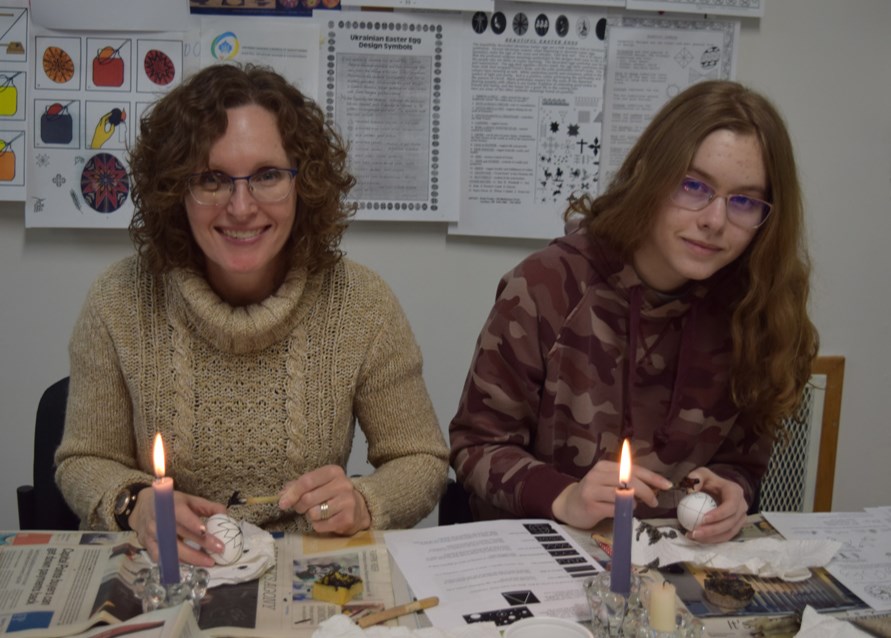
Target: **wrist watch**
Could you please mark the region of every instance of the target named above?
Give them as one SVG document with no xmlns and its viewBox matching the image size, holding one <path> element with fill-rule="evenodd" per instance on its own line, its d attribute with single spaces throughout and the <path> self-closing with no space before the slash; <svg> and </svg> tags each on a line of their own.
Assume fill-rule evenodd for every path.
<svg viewBox="0 0 891 638">
<path fill-rule="evenodd" d="M 114 518 L 119 528 L 124 531 L 130 531 L 131 529 L 128 520 L 135 507 L 138 495 L 141 490 L 151 486 L 147 483 L 133 483 L 123 488 L 117 493 L 114 503 Z"/>
</svg>

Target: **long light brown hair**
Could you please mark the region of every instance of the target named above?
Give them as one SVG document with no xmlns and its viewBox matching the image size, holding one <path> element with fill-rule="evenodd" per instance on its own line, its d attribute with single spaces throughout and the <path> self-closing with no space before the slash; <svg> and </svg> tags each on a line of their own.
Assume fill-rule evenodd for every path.
<svg viewBox="0 0 891 638">
<path fill-rule="evenodd" d="M 794 413 L 810 375 L 810 367 L 819 345 L 818 335 L 808 315 L 810 263 L 804 237 L 803 204 L 791 140 L 783 120 L 775 107 L 762 95 L 732 81 L 707 81 L 698 83 L 671 99 L 656 115 L 634 145 L 604 194 L 596 198 L 585 195 L 573 201 L 566 213 L 567 219 L 580 214 L 590 233 L 605 238 L 629 259 L 649 233 L 658 211 L 683 178 L 700 144 L 711 133 L 722 128 L 741 135 L 754 135 L 759 142 L 768 181 L 766 199 L 773 204 L 772 212 L 744 253 L 728 267 L 740 292 L 732 308 L 731 333 L 733 348 L 732 394 L 739 407 L 755 415 L 758 432 L 772 438 L 778 434 L 782 419 Z"/>
<path fill-rule="evenodd" d="M 227 109 L 253 104 L 261 106 L 275 116 L 284 149 L 298 171 L 295 187 L 297 191 L 296 216 L 291 235 L 284 249 L 288 267 L 298 263 L 312 272 L 322 270 L 340 259 L 339 243 L 353 209 L 343 201 L 356 180 L 347 172 L 347 147 L 325 117 L 320 108 L 280 75 L 268 68 L 252 65 L 218 64 L 202 69 L 154 103 L 141 120 L 139 137 L 129 153 L 135 213 L 130 225 L 130 236 L 151 272 L 162 273 L 176 267 L 188 267 L 203 273 L 205 257 L 191 234 L 184 201 L 188 194 L 187 180 L 190 174 L 206 169 L 211 146 L 225 133 L 228 122 Z"/>
</svg>

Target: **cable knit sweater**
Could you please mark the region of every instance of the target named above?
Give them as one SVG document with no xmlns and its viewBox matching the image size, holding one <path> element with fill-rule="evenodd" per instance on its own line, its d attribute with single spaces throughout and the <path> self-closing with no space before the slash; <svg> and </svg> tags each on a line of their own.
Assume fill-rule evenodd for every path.
<svg viewBox="0 0 891 638">
<path fill-rule="evenodd" d="M 152 442 L 156 431 L 164 437 L 167 472 L 179 490 L 224 503 L 236 489 L 247 495 L 277 494 L 284 482 L 326 464 L 347 465 L 357 419 L 368 441 L 368 460 L 377 469 L 368 476 L 352 479 L 366 501 L 375 528 L 411 527 L 434 508 L 446 482 L 448 451 L 423 381 L 421 355 L 403 311 L 388 286 L 374 272 L 344 258 L 330 270 L 307 277 L 304 269 L 292 269 L 277 292 L 259 304 L 236 308 L 219 299 L 202 276 L 182 269 L 158 278 L 149 275 L 135 255 L 114 265 L 93 284 L 70 341 L 71 379 L 64 438 L 56 453 L 57 483 L 86 529 L 118 529 L 113 516 L 114 497 L 124 485 L 152 480 Z M 309 521 L 293 512 L 281 512 L 276 505 L 241 506 L 233 515 L 271 530 L 311 532 Z"/>
</svg>

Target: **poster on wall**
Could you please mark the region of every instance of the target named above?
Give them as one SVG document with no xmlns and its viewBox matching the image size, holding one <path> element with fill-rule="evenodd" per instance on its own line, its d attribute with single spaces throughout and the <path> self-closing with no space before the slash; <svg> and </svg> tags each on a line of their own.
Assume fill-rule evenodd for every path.
<svg viewBox="0 0 891 638">
<path fill-rule="evenodd" d="M 23 201 L 25 197 L 25 152 L 27 141 L 26 104 L 30 43 L 28 39 L 29 18 L 25 2 L 6 2 L 0 8 L 0 201 Z"/>
<path fill-rule="evenodd" d="M 501 236 L 527 238 L 549 238 L 562 234 L 562 213 L 573 193 L 596 190 L 602 146 L 602 124 L 607 17 L 605 11 L 573 6 L 498 3 L 494 13 L 467 14 L 462 29 L 467 42 L 463 64 L 462 109 L 466 118 L 463 129 L 460 221 L 449 226 L 449 234 Z"/>
<path fill-rule="evenodd" d="M 689 86 L 703 80 L 718 79 L 730 80 L 735 78 L 736 54 L 740 25 L 736 20 L 704 20 L 628 17 L 608 28 L 608 58 L 610 62 L 607 68 L 603 135 L 604 141 L 600 187 L 604 187 L 616 172 L 630 149 L 651 119 L 666 101 Z"/>
<path fill-rule="evenodd" d="M 315 10 L 340 10 L 341 0 L 240 0 L 236 1 L 230 0 L 189 0 L 189 9 L 192 14 L 220 14 L 244 16 L 256 15 L 277 16 L 311 16 Z"/>
<path fill-rule="evenodd" d="M 31 47 L 33 63 L 29 65 L 28 134 L 26 175 L 27 193 L 25 207 L 26 227 L 127 228 L 133 212 L 126 154 L 140 118 L 155 99 L 181 82 L 184 71 L 183 34 L 159 32 L 89 32 L 55 31 L 32 25 Z"/>
<path fill-rule="evenodd" d="M 342 0 L 341 4 L 345 7 L 367 7 L 424 10 L 483 11 L 492 11 L 494 7 L 494 0 Z"/>
<path fill-rule="evenodd" d="M 247 20 L 231 16 L 202 16 L 200 20 L 201 43 L 200 64 L 202 68 L 221 62 L 250 63 L 271 67 L 300 89 L 303 94 L 315 100 L 318 94 L 319 54 L 319 27 L 315 21 L 300 19 L 278 20 L 270 17 L 256 17 Z"/>
<path fill-rule="evenodd" d="M 584 5 L 589 8 L 596 7 L 606 7 L 625 8 L 627 0 L 513 0 L 519 2 L 557 4 L 580 5 Z"/>
<path fill-rule="evenodd" d="M 30 0 L 30 17 L 34 24 L 49 29 L 103 31 L 180 31 L 188 21 L 189 15 L 188 6 L 181 0 L 116 0 L 112 3 L 106 0 Z"/>
<path fill-rule="evenodd" d="M 456 97 L 460 92 L 461 54 L 458 33 L 460 14 L 384 12 L 343 12 L 322 19 L 321 89 L 319 100 L 328 117 L 349 143 L 349 169 L 358 180 L 349 197 L 358 206 L 356 220 L 451 221 L 457 218 L 458 169 L 461 119 Z"/>
<path fill-rule="evenodd" d="M 751 17 L 760 18 L 764 16 L 764 7 L 766 0 L 627 0 L 627 8 L 631 10 L 689 13 L 703 15 L 711 15 L 729 17 Z"/>
</svg>

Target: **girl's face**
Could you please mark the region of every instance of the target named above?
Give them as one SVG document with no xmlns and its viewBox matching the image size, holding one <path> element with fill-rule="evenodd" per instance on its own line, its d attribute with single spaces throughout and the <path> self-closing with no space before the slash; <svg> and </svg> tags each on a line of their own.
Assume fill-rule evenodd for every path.
<svg viewBox="0 0 891 638">
<path fill-rule="evenodd" d="M 206 257 L 208 281 L 220 297 L 235 305 L 258 302 L 273 293 L 279 284 L 285 261 L 282 251 L 290 235 L 295 220 L 297 196 L 295 184 L 285 199 L 271 203 L 258 200 L 251 192 L 246 180 L 237 180 L 231 198 L 223 205 L 199 204 L 190 193 L 186 195 L 186 210 L 193 236 Z M 206 170 L 217 171 L 236 177 L 252 175 L 263 169 L 292 167 L 280 137 L 275 116 L 259 105 L 247 105 L 228 109 L 228 125 L 224 134 L 211 147 Z"/>
<path fill-rule="evenodd" d="M 670 292 L 693 280 L 705 280 L 740 256 L 756 235 L 758 229 L 742 227 L 728 220 L 725 195 L 738 194 L 764 200 L 768 191 L 767 177 L 760 144 L 754 135 L 740 135 L 722 128 L 708 135 L 699 146 L 687 171 L 687 175 L 708 185 L 718 194 L 703 210 L 693 211 L 679 207 L 668 196 L 657 213 L 650 233 L 633 255 L 633 264 L 638 274 L 646 284 L 658 291 Z"/>
</svg>

